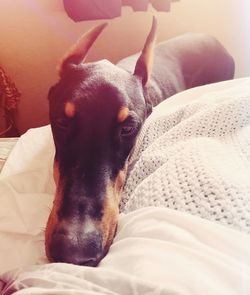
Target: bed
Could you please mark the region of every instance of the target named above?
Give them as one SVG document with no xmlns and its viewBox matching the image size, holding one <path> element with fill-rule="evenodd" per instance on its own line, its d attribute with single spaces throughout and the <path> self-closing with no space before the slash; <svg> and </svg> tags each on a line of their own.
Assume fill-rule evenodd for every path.
<svg viewBox="0 0 250 295">
<path fill-rule="evenodd" d="M 0 173 L 2 169 L 8 157 L 8 156 L 15 145 L 16 141 L 17 143 L 18 138 L 17 137 L 15 138 L 0 138 Z"/>
<path fill-rule="evenodd" d="M 0 293 L 4 295 L 17 294 L 183 294 L 250 294 L 250 97 L 250 78 L 243 78 L 194 88 L 175 95 L 160 104 L 146 121 L 137 143 L 129 159 L 129 169 L 120 209 L 120 215 L 117 234 L 108 254 L 96 268 L 60 263 L 48 263 L 44 253 L 44 229 L 53 200 L 53 195 L 55 188 L 52 178 L 52 167 L 54 151 L 50 125 L 30 130 L 15 142 L 0 174 Z"/>
</svg>

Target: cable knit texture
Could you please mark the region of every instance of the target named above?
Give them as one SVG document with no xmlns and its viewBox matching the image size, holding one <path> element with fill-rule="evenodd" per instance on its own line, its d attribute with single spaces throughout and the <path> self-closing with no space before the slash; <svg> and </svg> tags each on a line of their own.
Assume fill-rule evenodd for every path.
<svg viewBox="0 0 250 295">
<path fill-rule="evenodd" d="M 129 161 L 128 175 L 120 207 L 121 211 L 126 213 L 147 206 L 154 206 L 167 207 L 185 212 L 223 224 L 242 231 L 250 233 L 250 78 L 243 83 L 222 91 L 208 93 L 191 103 L 176 109 L 163 115 L 148 118 L 139 137 L 134 151 Z M 160 104 L 157 108 L 163 107 Z"/>
</svg>

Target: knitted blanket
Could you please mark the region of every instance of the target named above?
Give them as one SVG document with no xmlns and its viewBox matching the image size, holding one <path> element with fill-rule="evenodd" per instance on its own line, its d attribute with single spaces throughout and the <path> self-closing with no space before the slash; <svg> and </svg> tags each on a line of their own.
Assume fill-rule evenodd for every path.
<svg viewBox="0 0 250 295">
<path fill-rule="evenodd" d="M 245 232 L 250 233 L 250 79 L 243 79 L 242 82 L 224 90 L 206 93 L 193 102 L 177 108 L 169 113 L 166 104 L 157 107 L 166 110 L 155 115 L 148 119 L 139 137 L 134 152 L 129 161 L 128 175 L 121 204 L 121 211 L 126 213 L 147 206 L 155 206 L 166 207 L 189 213 Z"/>
</svg>

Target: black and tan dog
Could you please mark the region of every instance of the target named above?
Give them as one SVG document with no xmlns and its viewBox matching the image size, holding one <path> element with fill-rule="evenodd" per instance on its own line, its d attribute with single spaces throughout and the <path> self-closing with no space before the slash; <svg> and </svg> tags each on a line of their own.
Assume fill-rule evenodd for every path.
<svg viewBox="0 0 250 295">
<path fill-rule="evenodd" d="M 106 25 L 100 25 L 87 32 L 72 48 L 64 58 L 60 68 L 60 81 L 50 89 L 49 96 L 50 119 L 56 150 L 54 165 L 54 176 L 57 188 L 53 207 L 46 227 L 46 251 L 48 259 L 53 262 L 65 262 L 83 265 L 96 266 L 108 251 L 116 231 L 120 195 L 124 183 L 126 161 L 146 118 L 152 112 L 152 107 L 171 95 L 188 88 L 200 85 L 234 78 L 234 61 L 218 41 L 209 36 L 200 34 L 187 34 L 167 41 L 160 44 L 154 49 L 156 30 L 156 21 L 154 17 L 151 30 L 140 55 L 136 55 L 124 60 L 117 66 L 106 60 L 90 63 L 84 63 L 85 56 L 95 40 Z"/>
</svg>

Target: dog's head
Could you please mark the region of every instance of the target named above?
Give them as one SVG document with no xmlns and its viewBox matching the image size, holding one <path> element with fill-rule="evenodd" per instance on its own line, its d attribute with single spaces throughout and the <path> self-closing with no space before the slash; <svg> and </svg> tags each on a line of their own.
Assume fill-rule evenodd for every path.
<svg viewBox="0 0 250 295">
<path fill-rule="evenodd" d="M 156 22 L 154 17 L 152 27 L 140 56 L 136 64 L 134 73 L 131 74 L 106 60 L 90 63 L 83 63 L 87 52 L 106 24 L 98 26 L 86 33 L 68 53 L 61 64 L 59 82 L 49 90 L 49 108 L 51 124 L 56 151 L 54 165 L 54 176 L 57 188 L 53 206 L 46 228 L 46 253 L 49 260 L 56 262 L 65 262 L 83 265 L 96 266 L 107 252 L 111 244 L 116 231 L 120 193 L 124 184 L 126 160 L 135 143 L 138 134 L 147 115 L 147 107 L 144 95 L 146 85 L 149 79 L 152 62 L 152 53 L 155 40 Z"/>
</svg>

